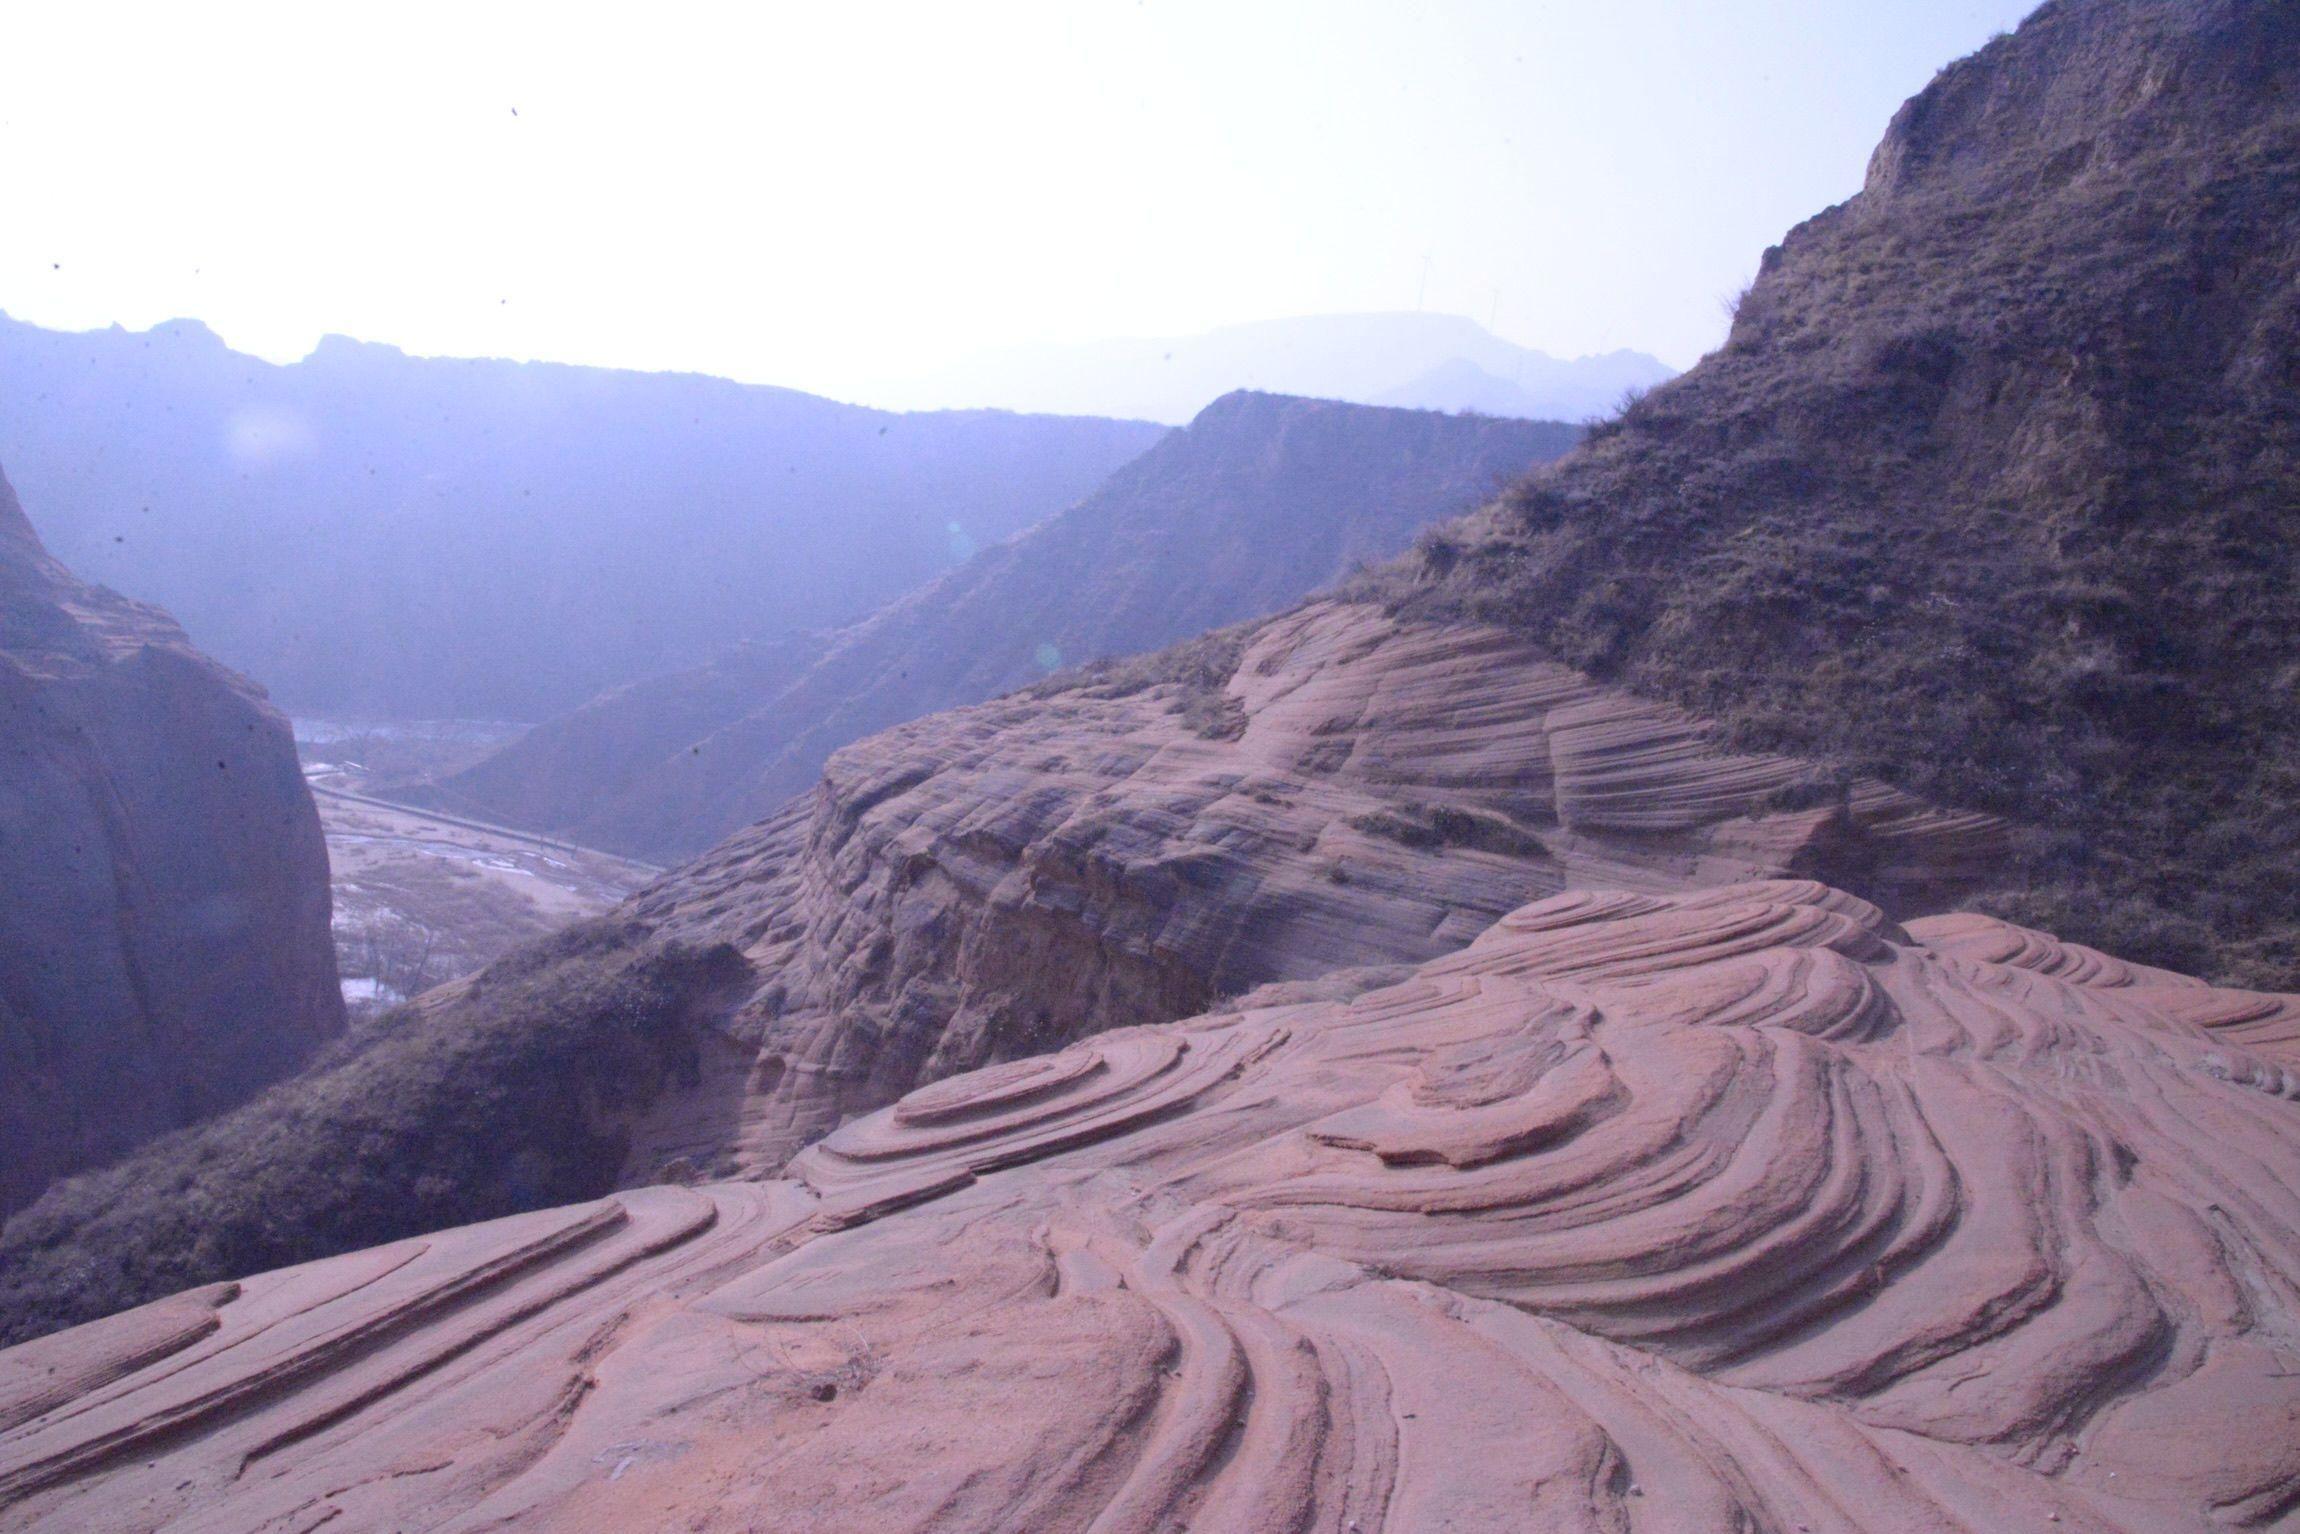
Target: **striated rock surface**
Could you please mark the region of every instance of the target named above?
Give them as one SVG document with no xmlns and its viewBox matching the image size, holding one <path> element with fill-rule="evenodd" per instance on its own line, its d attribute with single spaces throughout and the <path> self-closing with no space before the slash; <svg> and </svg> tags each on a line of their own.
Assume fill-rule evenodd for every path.
<svg viewBox="0 0 2300 1534">
<path fill-rule="evenodd" d="M 297 1067 L 343 1025 L 330 933 L 327 854 L 285 721 L 253 686 L 196 652 L 166 614 L 79 581 L 47 554 L 6 481 L 0 478 L 0 1217 L 22 1207 L 58 1175 L 114 1157 L 157 1135 L 229 1107 Z"/>
<path fill-rule="evenodd" d="M 1800 809 L 1809 774 L 1800 762 L 1722 752 L 1682 715 L 1602 688 L 1491 627 L 1403 624 L 1364 604 L 1321 603 L 1091 684 L 1014 697 L 885 732 L 834 757 L 818 790 L 633 898 L 628 912 L 664 935 L 742 949 L 760 984 L 720 1029 L 729 1041 L 692 1096 L 668 1098 L 639 1131 L 626 1177 L 652 1181 L 667 1164 L 767 1171 L 851 1114 L 880 1106 L 925 1079 L 1060 1047 L 1088 1033 L 1186 1016 L 1225 994 L 1355 966 L 1423 962 L 1463 945 L 1507 909 L 1571 886 L 1665 889 L 1795 871 L 1851 881 L 1900 908 L 1935 909 L 1984 876 L 2002 829 L 1984 817 L 1937 811 L 1873 783 L 1847 785 Z"/>
<path fill-rule="evenodd" d="M 1813 882 L 1771 881 L 1682 895 L 1570 892 L 1510 912 L 1465 950 L 1404 975 L 1265 989 L 1183 1023 L 1109 1033 L 1054 1054 L 945 1080 L 839 1130 L 770 1182 L 644 1189 L 200 1289 L 0 1355 L 0 1527 L 141 1530 L 1093 1530 L 1780 1529 L 1816 1534 L 2032 1529 L 2159 1534 L 2289 1526 L 2300 1501 L 2300 1048 L 2300 998 L 2236 996 L 1979 918 L 1898 927 L 1867 903 Z"/>
<path fill-rule="evenodd" d="M 422 1211 L 517 1209 L 519 1179 L 488 1168 L 539 1146 L 561 1199 L 632 1184 L 777 1170 L 805 1143 L 927 1081 L 1051 1051 L 1098 1032 L 1183 1018 L 1232 993 L 1352 967 L 1422 963 L 1461 947 L 1507 910 L 1573 885 L 1662 890 L 1792 872 L 1854 883 L 1901 909 L 1937 909 L 1985 874 L 2003 828 L 1861 782 L 1817 794 L 1802 763 L 1721 752 L 1680 714 L 1603 689 L 1491 627 L 1402 623 L 1365 604 L 1323 602 L 1186 649 L 881 733 L 834 756 L 818 790 L 635 895 L 572 961 L 549 942 L 513 954 L 472 981 L 436 990 L 343 1066 L 310 1072 L 194 1136 L 58 1190 L 0 1234 L 0 1338 L 19 1339 L 193 1283 L 424 1228 Z M 602 1049 L 635 1031 L 639 1064 L 599 1080 Z M 479 1079 L 490 1101 L 540 1104 L 517 1125 L 468 1102 Z M 558 1120 L 586 1125 L 580 1157 L 558 1154 Z M 344 1218 L 349 1187 L 375 1188 L 372 1208 Z M 599 975 L 648 976 L 629 1001 Z"/>
<path fill-rule="evenodd" d="M 745 978 L 677 1017 L 698 1030 L 689 1068 L 649 1076 L 584 1162 L 587 1189 L 777 1170 L 842 1122 L 964 1070 L 1048 1054 L 1095 1034 L 1193 1015 L 1252 987 L 1439 959 L 1521 904 L 1575 887 L 1655 895 L 1763 876 L 1814 876 L 1909 919 L 1985 894 L 2003 911 L 2094 896 L 2073 939 L 2137 922 L 2144 966 L 2184 946 L 2261 989 L 2198 997 L 2147 972 L 2115 993 L 2252 1047 L 2293 1028 L 2273 983 L 2293 868 L 2289 787 L 2291 524 L 2278 497 L 2295 391 L 2271 387 L 2294 353 L 2283 228 L 2300 201 L 2266 195 L 2294 176 L 2291 9 L 2254 3 L 2063 0 L 1938 83 L 1903 114 L 1872 194 L 1791 236 L 1724 351 L 1488 513 L 1427 541 L 1411 565 L 1289 614 L 871 736 L 831 758 L 820 787 L 632 899 L 619 942 L 738 951 Z M 235 1270 L 172 1236 L 162 1286 L 125 1201 L 107 1230 L 54 1222 L 39 1254 L 0 1239 L 37 1303 L 0 1295 L 7 1336 L 56 1323 L 68 1273 L 124 1274 L 118 1292 L 146 1297 Z M 112 1186 L 182 1203 L 225 1175 L 177 1149 L 140 1159 Z M 1940 942 L 2029 944 L 2082 972 L 2088 950 L 1959 928 Z M 299 1200 L 331 1185 L 327 1157 L 285 1146 Z M 459 1037 L 473 991 L 427 997 L 425 1026 Z M 2101 145 L 2060 180 L 2034 178 L 2089 124 Z M 463 1150 L 417 1142 L 399 1158 L 416 1167 Z M 1693 712 L 1636 698 L 1618 680 L 1676 697 Z M 2016 807 L 2025 825 L 1946 805 Z"/>
<path fill-rule="evenodd" d="M 1065 665 L 1143 652 L 1288 606 L 1366 563 L 1396 556 L 1426 526 L 1481 504 L 1530 467 L 1570 448 L 1577 431 L 1563 424 L 1465 417 L 1233 392 L 1113 476 L 1092 495 L 843 631 L 735 651 L 707 667 L 627 685 L 540 727 L 484 761 L 415 793 L 414 797 L 656 861 L 690 857 L 812 787 L 832 751 L 881 728 L 1008 691 Z"/>
</svg>

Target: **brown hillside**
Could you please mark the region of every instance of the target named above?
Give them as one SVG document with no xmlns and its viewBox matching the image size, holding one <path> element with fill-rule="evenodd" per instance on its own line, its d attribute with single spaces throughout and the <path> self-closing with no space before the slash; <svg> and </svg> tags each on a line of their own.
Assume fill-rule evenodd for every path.
<svg viewBox="0 0 2300 1534">
<path fill-rule="evenodd" d="M 2036 827 L 1991 904 L 2126 952 L 2243 983 L 2300 987 L 2300 222 L 2300 8 L 2264 0 L 2066 0 L 1946 72 L 1898 113 L 1858 196 L 1804 224 L 1768 253 L 1721 352 L 1636 403 L 1588 445 L 1464 528 L 1432 541 L 1388 595 L 1407 614 L 1467 613 L 1506 625 L 1564 661 L 1729 725 L 1738 745 L 1794 752 Z"/>
</svg>

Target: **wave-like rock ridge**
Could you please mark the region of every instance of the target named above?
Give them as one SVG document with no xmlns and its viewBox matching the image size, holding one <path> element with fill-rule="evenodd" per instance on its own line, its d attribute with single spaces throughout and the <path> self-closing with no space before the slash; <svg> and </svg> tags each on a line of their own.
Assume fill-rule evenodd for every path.
<svg viewBox="0 0 2300 1534">
<path fill-rule="evenodd" d="M 924 1087 L 805 1150 L 778 1181 L 646 1189 L 218 1285 L 0 1354 L 0 1525 L 140 1530 L 476 1528 L 1425 1530 L 1429 1528 L 2198 1531 L 2284 1526 L 2300 1500 L 2300 1347 L 2289 1331 L 2300 1261 L 2300 998 L 2231 995 L 1974 917 L 1896 925 L 1869 903 L 1812 881 L 1770 880 L 1684 894 L 1572 891 L 1513 910 L 1464 950 L 1409 972 L 1265 989 L 1178 1024 L 1120 1030 Z"/>
</svg>

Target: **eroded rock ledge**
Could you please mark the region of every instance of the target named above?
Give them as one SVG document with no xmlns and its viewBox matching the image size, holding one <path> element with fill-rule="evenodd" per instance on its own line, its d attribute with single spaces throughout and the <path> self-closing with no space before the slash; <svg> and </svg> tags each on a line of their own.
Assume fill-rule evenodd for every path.
<svg viewBox="0 0 2300 1534">
<path fill-rule="evenodd" d="M 2228 994 L 1976 917 L 1897 925 L 1868 903 L 1812 882 L 1772 881 L 1679 895 L 1569 892 L 1511 912 L 1466 950 L 1349 998 L 1278 987 L 1176 1025 L 1119 1031 L 927 1087 L 804 1152 L 780 1181 L 641 1190 L 207 1288 L 0 1355 L 0 1525 L 153 1530 L 442 1528 L 1006 1530 L 1623 1528 L 2211 1530 L 2278 1525 L 2300 1498 L 2300 1349 L 2288 1333 L 2300 1256 L 2300 998 Z"/>
<path fill-rule="evenodd" d="M 2003 829 L 1988 817 L 1941 811 L 1871 782 L 1815 787 L 1805 763 L 1722 752 L 1684 715 L 1599 686 L 1490 626 L 1403 624 L 1362 603 L 1319 602 L 1253 628 L 1195 681 L 1113 680 L 941 714 L 860 742 L 834 757 L 819 790 L 635 898 L 630 911 L 669 935 L 744 948 L 762 984 L 722 1030 L 695 1090 L 665 1102 L 636 1139 L 627 1181 L 701 1172 L 773 1172 L 800 1146 L 927 1080 L 1052 1049 L 1110 1028 L 1168 1021 L 1260 984 L 1313 979 L 1341 967 L 1420 963 L 1461 947 L 1508 909 L 1571 886 L 1661 889 L 1806 873 L 1855 887 L 1897 911 L 1938 909 L 1985 876 Z"/>
</svg>

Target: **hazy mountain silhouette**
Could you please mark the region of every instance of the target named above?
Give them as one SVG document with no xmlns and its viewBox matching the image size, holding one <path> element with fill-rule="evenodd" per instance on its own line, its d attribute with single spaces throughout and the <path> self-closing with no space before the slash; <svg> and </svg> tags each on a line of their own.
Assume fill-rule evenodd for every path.
<svg viewBox="0 0 2300 1534">
<path fill-rule="evenodd" d="M 1428 524 L 1478 504 L 1531 465 L 1567 450 L 1578 430 L 1560 423 L 1491 420 L 1242 393 L 1227 396 L 1115 475 L 1089 498 L 840 633 L 740 649 L 707 666 L 624 686 L 546 724 L 425 795 L 456 809 L 650 858 L 691 855 L 813 784 L 830 752 L 871 732 L 935 710 L 986 699 L 1065 665 L 1150 650 L 1206 629 L 1271 612 L 1369 562 L 1394 555 Z"/>
<path fill-rule="evenodd" d="M 1077 345 L 1003 349 L 976 356 L 889 394 L 899 404 L 959 403 L 1185 422 L 1222 394 L 1241 389 L 1370 403 L 1572 421 L 1609 411 L 1627 390 L 1651 387 L 1674 373 L 1656 358 L 1625 350 L 1567 361 L 1505 341 L 1467 318 L 1425 312 L 1314 316 L 1235 325 L 1188 337 L 1113 340 Z"/>
<path fill-rule="evenodd" d="M 739 640 L 848 621 L 1078 498 L 1160 435 L 1154 425 L 974 412 L 902 416 L 709 377 L 409 356 L 332 336 L 303 361 L 282 367 L 234 352 L 196 321 L 73 335 L 0 319 L 0 450 L 58 556 L 88 578 L 169 607 L 201 646 L 262 682 L 292 711 L 539 718 L 576 704 L 607 685 L 706 659 Z"/>
</svg>

